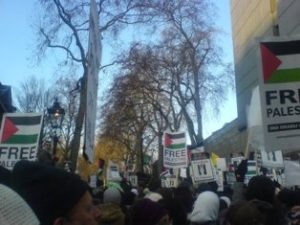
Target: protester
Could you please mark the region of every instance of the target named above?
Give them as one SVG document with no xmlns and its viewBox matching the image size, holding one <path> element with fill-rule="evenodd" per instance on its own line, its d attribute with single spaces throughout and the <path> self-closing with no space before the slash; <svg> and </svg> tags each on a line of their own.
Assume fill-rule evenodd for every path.
<svg viewBox="0 0 300 225">
<path fill-rule="evenodd" d="M 36 225 L 40 224 L 40 223 L 38 219 L 32 210 L 24 200 L 14 191 L 8 187 L 2 184 L 0 184 L 0 224 L 3 225 Z"/>
<path fill-rule="evenodd" d="M 269 178 L 265 176 L 261 175 L 257 175 L 259 176 L 255 176 L 250 179 L 246 190 L 245 196 L 247 200 L 257 199 L 263 201 L 267 202 L 271 204 L 274 204 L 275 196 L 275 185 L 273 181 Z"/>
<path fill-rule="evenodd" d="M 12 173 L 12 188 L 24 198 L 37 216 L 40 221 L 41 225 L 74 225 L 78 224 L 85 225 L 96 225 L 100 217 L 100 210 L 94 206 L 92 202 L 92 197 L 89 191 L 89 186 L 76 175 L 54 167 L 36 162 L 24 161 L 19 161 L 14 167 Z"/>
<path fill-rule="evenodd" d="M 201 193 L 200 193 L 197 198 L 194 205 L 194 208 L 190 216 L 190 220 L 192 225 L 203 225 L 201 224 L 210 225 L 216 225 L 218 221 L 219 205 L 220 205 L 219 198 L 214 192 L 210 191 L 205 191 Z"/>
<path fill-rule="evenodd" d="M 235 204 L 231 205 L 228 211 L 226 216 L 226 220 L 227 224 L 234 225 L 275 225 L 271 219 L 271 218 L 273 214 L 273 206 L 269 203 L 263 201 L 257 200 L 253 200 L 249 201 L 244 201 L 236 202 Z"/>
<path fill-rule="evenodd" d="M 131 225 L 170 225 L 169 216 L 168 217 L 168 212 L 165 207 L 161 204 L 160 203 L 151 201 L 150 199 L 145 198 L 140 200 L 139 200 L 135 203 L 131 209 L 131 214 L 130 212 L 131 218 Z"/>
<path fill-rule="evenodd" d="M 125 215 L 120 206 L 122 200 L 120 191 L 116 188 L 112 187 L 108 187 L 104 192 L 103 197 L 103 204 L 102 204 L 98 206 L 101 212 L 101 218 L 99 224 L 100 225 L 124 225 L 125 223 Z"/>
<path fill-rule="evenodd" d="M 170 203 L 171 207 L 170 206 L 171 211 L 170 213 L 173 224 L 174 225 L 184 225 L 188 224 L 187 215 L 192 212 L 194 202 L 192 193 L 189 188 L 189 187 L 184 185 L 180 185 L 180 186 L 174 189 L 173 192 L 173 201 Z"/>
</svg>

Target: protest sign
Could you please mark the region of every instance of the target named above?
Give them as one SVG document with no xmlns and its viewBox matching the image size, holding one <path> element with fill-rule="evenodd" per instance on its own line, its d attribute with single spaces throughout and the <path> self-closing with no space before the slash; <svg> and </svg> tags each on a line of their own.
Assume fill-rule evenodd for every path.
<svg viewBox="0 0 300 225">
<path fill-rule="evenodd" d="M 206 182 L 213 181 L 214 179 L 214 175 L 213 170 L 210 159 L 203 159 L 199 160 L 191 161 L 192 175 L 193 181 L 196 182 Z"/>
<path fill-rule="evenodd" d="M 284 166 L 285 182 L 286 186 L 290 187 L 292 186 L 296 186 L 300 185 L 300 166 L 299 161 L 293 161 L 285 160 L 284 162 Z"/>
<path fill-rule="evenodd" d="M 185 132 L 179 132 L 175 133 L 165 132 L 164 135 L 164 167 L 169 168 L 183 168 L 187 167 L 188 158 L 187 154 L 186 141 Z"/>
<path fill-rule="evenodd" d="M 27 160 L 32 161 L 36 160 L 37 156 L 41 126 L 43 119 L 43 115 L 40 113 L 7 113 L 3 115 L 0 133 L 0 165 L 9 169 L 12 169 L 16 162 L 20 160 Z"/>
<path fill-rule="evenodd" d="M 267 152 L 281 149 L 283 151 L 298 149 L 300 145 L 300 105 L 299 107 L 300 99 L 300 87 L 299 89 L 300 81 L 300 41 L 299 37 L 295 38 L 285 37 L 274 37 L 261 40 L 258 43 L 258 48 L 259 82 L 261 109 L 265 149 Z"/>
</svg>

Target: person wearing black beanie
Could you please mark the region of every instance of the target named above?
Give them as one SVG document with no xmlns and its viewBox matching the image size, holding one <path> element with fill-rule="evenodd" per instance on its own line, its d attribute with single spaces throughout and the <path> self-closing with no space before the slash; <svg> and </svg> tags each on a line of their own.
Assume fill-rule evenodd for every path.
<svg viewBox="0 0 300 225">
<path fill-rule="evenodd" d="M 248 185 L 245 195 L 247 200 L 257 199 L 263 201 L 273 204 L 274 204 L 275 196 L 275 185 L 273 181 L 268 177 L 262 175 L 258 175 L 253 177 L 252 177 L 249 182 Z"/>
<path fill-rule="evenodd" d="M 24 161 L 17 162 L 12 171 L 11 180 L 11 185 L 14 190 L 21 195 L 34 211 L 41 223 L 41 225 L 58 225 L 62 224 L 67 225 L 79 224 L 84 225 L 84 224 L 89 225 L 97 224 L 100 214 L 99 210 L 92 205 L 92 197 L 89 191 L 89 186 L 85 182 L 81 180 L 79 176 L 54 167 L 37 162 Z"/>
</svg>

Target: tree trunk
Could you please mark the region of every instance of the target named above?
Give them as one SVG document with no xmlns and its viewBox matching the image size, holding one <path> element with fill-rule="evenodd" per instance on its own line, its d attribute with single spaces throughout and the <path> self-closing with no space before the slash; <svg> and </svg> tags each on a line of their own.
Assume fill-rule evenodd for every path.
<svg viewBox="0 0 300 225">
<path fill-rule="evenodd" d="M 144 172 L 143 167 L 144 164 L 143 159 L 143 141 L 142 134 L 144 133 L 140 132 L 137 132 L 137 137 L 135 145 L 136 155 L 136 168 L 137 172 L 142 172 L 142 173 Z"/>
<path fill-rule="evenodd" d="M 75 123 L 75 129 L 73 139 L 71 143 L 71 152 L 70 156 L 71 166 L 71 172 L 75 172 L 76 171 L 78 155 L 80 146 L 81 132 L 82 132 L 83 124 L 86 108 L 86 76 L 84 75 L 81 81 L 80 101 L 78 112 Z"/>
<path fill-rule="evenodd" d="M 158 163 L 158 170 L 159 174 L 162 173 L 163 169 L 163 145 L 162 140 L 163 136 L 163 132 L 159 132 L 158 141 L 158 148 L 159 152 Z"/>
</svg>

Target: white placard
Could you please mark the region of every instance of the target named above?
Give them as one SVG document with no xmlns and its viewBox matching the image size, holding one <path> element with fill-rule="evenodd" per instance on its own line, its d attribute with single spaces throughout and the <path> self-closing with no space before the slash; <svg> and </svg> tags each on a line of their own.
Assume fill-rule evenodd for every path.
<svg viewBox="0 0 300 225">
<path fill-rule="evenodd" d="M 180 168 L 180 177 L 185 178 L 187 178 L 187 168 Z"/>
<path fill-rule="evenodd" d="M 137 175 L 129 175 L 129 180 L 131 184 L 133 187 L 137 187 L 138 185 L 138 179 Z"/>
<path fill-rule="evenodd" d="M 203 160 L 199 160 L 191 161 L 191 165 L 192 169 L 193 179 L 195 182 L 202 181 L 207 181 L 214 180 L 213 170 L 210 159 L 201 159 Z"/>
<path fill-rule="evenodd" d="M 222 192 L 224 189 L 224 180 L 223 171 L 218 169 L 216 171 L 216 183 L 218 184 L 218 188 L 217 190 L 218 192 Z"/>
<path fill-rule="evenodd" d="M 90 178 L 90 182 L 89 183 L 90 187 L 95 188 L 97 187 L 97 176 L 95 175 L 91 175 Z"/>
<path fill-rule="evenodd" d="M 286 186 L 290 187 L 291 186 L 300 185 L 300 166 L 299 161 L 291 161 L 285 160 L 284 163 L 285 169 L 284 167 L 285 181 Z"/>
<path fill-rule="evenodd" d="M 257 45 L 259 72 L 259 82 L 262 122 L 264 137 L 265 148 L 266 152 L 280 150 L 284 151 L 298 149 L 300 145 L 300 105 L 299 92 L 300 83 L 299 74 L 300 70 L 299 66 L 300 58 L 300 52 L 298 47 L 300 43 L 300 38 L 298 37 L 293 38 L 289 37 L 273 37 L 260 40 Z"/>
<path fill-rule="evenodd" d="M 284 167 L 283 160 L 282 151 L 277 151 L 267 152 L 263 150 L 261 152 L 261 162 L 263 167 L 270 168 L 282 168 Z"/>
<path fill-rule="evenodd" d="M 221 170 L 222 171 L 226 171 L 227 170 L 226 159 L 224 158 L 217 158 L 217 169 Z"/>
<path fill-rule="evenodd" d="M 42 122 L 43 120 L 43 115 L 40 113 L 4 113 L 2 120 L 0 134 L 0 165 L 6 168 L 11 170 L 18 161 L 22 160 L 35 161 L 37 157 L 38 148 Z"/>
<path fill-rule="evenodd" d="M 168 188 L 176 188 L 178 185 L 178 179 L 175 177 L 167 177 L 166 180 L 166 184 Z"/>
<path fill-rule="evenodd" d="M 164 144 L 163 159 L 164 167 L 167 168 L 186 168 L 188 163 L 188 158 L 186 144 L 186 137 L 185 132 L 179 132 L 173 133 L 169 132 L 165 132 L 164 135 Z"/>
<path fill-rule="evenodd" d="M 111 161 L 109 161 L 108 172 L 107 170 L 108 174 L 108 180 L 113 181 L 121 181 L 122 178 L 121 177 L 119 171 L 119 166 Z"/>
</svg>

